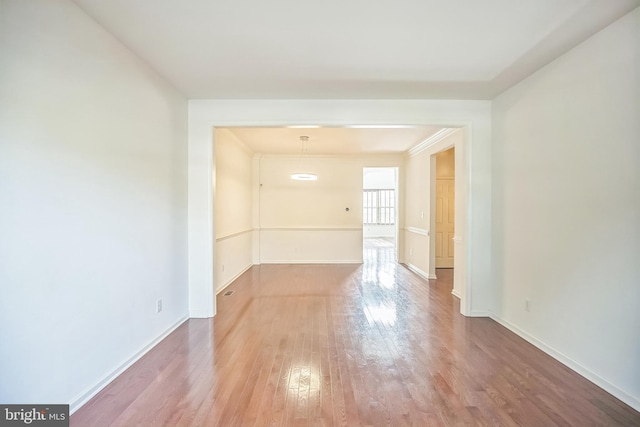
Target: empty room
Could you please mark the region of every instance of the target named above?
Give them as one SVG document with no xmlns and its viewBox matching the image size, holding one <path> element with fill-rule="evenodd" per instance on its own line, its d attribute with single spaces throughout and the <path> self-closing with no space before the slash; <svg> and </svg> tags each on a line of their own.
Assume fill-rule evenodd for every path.
<svg viewBox="0 0 640 427">
<path fill-rule="evenodd" d="M 33 0 L 0 0 L 0 425 L 142 426 L 333 425 L 640 426 L 640 0 L 505 1 L 295 2 Z"/>
</svg>

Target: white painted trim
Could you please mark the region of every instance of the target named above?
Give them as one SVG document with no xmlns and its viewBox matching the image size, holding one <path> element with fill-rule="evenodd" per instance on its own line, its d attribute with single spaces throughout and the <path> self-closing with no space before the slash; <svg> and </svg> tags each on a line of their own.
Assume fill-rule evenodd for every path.
<svg viewBox="0 0 640 427">
<path fill-rule="evenodd" d="M 512 332 L 519 336 L 536 347 L 585 378 L 614 396 L 638 411 L 640 411 L 640 397 L 634 396 L 611 383 L 589 369 L 552 347 L 494 313 L 490 311 L 489 317 Z"/>
<path fill-rule="evenodd" d="M 216 242 L 223 241 L 240 235 L 253 232 L 255 230 L 251 229 L 247 229 L 242 231 L 236 232 L 231 234 L 216 238 Z"/>
<path fill-rule="evenodd" d="M 423 279 L 428 281 L 429 277 L 427 273 L 426 273 L 422 270 L 414 265 L 410 263 L 405 263 L 406 267 L 413 272 Z"/>
<path fill-rule="evenodd" d="M 460 237 L 456 236 L 455 235 L 452 239 L 455 244 L 461 244 L 463 243 L 463 239 Z"/>
<path fill-rule="evenodd" d="M 363 229 L 362 227 L 358 228 L 333 228 L 311 227 L 278 227 L 274 228 L 261 228 L 257 230 L 262 231 L 362 231 Z"/>
<path fill-rule="evenodd" d="M 429 236 L 429 232 L 428 230 L 415 227 L 405 227 L 405 230 L 412 233 L 426 236 L 428 237 Z"/>
<path fill-rule="evenodd" d="M 428 276 L 428 280 L 437 280 L 437 277 L 434 273 L 433 275 L 431 274 Z"/>
<path fill-rule="evenodd" d="M 210 318 L 214 317 L 215 313 L 213 313 L 207 310 L 189 310 L 189 318 Z"/>
<path fill-rule="evenodd" d="M 225 284 L 218 290 L 215 291 L 216 296 L 225 289 L 243 274 L 253 267 L 254 264 L 250 264 L 247 266 L 237 274 L 234 276 Z"/>
<path fill-rule="evenodd" d="M 467 186 L 464 197 L 467 202 L 468 215 L 465 222 L 465 264 L 461 306 L 461 313 L 466 314 L 474 307 L 481 304 L 480 310 L 488 308 L 484 297 L 490 288 L 490 254 L 484 250 L 491 229 L 488 200 L 485 193 L 490 185 L 491 102 L 475 100 L 294 100 L 213 100 L 188 100 L 189 194 L 189 297 L 191 310 L 215 312 L 215 299 L 213 295 L 212 254 L 203 244 L 203 238 L 213 242 L 215 234 L 210 233 L 214 219 L 213 211 L 205 202 L 211 195 L 211 180 L 214 160 L 210 147 L 215 127 L 278 126 L 314 123 L 329 127 L 348 126 L 353 124 L 434 126 L 465 129 L 465 135 L 461 145 L 467 153 L 464 169 L 467 173 Z"/>
<path fill-rule="evenodd" d="M 358 260 L 262 260 L 261 265 L 269 264 L 362 264 L 364 260 L 360 259 Z"/>
<path fill-rule="evenodd" d="M 401 162 L 405 155 L 405 151 L 391 151 L 389 152 L 377 152 L 373 153 L 369 152 L 357 153 L 329 154 L 305 154 L 301 156 L 300 153 L 294 154 L 285 154 L 263 153 L 262 152 L 261 157 L 266 158 L 288 158 L 297 159 L 301 158 L 330 159 L 339 159 L 348 158 L 380 161 L 381 160 Z M 274 126 L 278 128 L 282 126 Z"/>
<path fill-rule="evenodd" d="M 444 128 L 420 143 L 408 150 L 408 154 L 412 157 L 417 155 L 447 137 L 458 131 L 461 128 Z"/>
<path fill-rule="evenodd" d="M 201 118 L 194 114 L 189 105 L 187 115 L 188 121 L 187 137 L 188 141 L 188 255 L 189 311 L 197 313 L 199 317 L 213 317 L 216 311 L 215 298 L 213 294 L 214 282 L 214 261 L 215 232 L 214 209 L 215 189 L 214 136 L 213 127 L 209 125 L 204 126 Z"/>
<path fill-rule="evenodd" d="M 490 313 L 488 311 L 484 311 L 476 310 L 475 311 L 471 311 L 467 316 L 468 317 L 490 317 Z"/>
<path fill-rule="evenodd" d="M 459 299 L 461 299 L 461 295 L 459 291 L 454 289 L 451 292 L 451 294 Z"/>
<path fill-rule="evenodd" d="M 473 309 L 473 300 L 476 287 L 475 282 L 481 282 L 480 276 L 473 274 L 473 266 L 474 250 L 479 259 L 479 248 L 474 247 L 474 242 L 476 245 L 481 241 L 485 244 L 490 242 L 491 232 L 491 228 L 488 228 L 489 232 L 485 239 L 480 239 L 476 236 L 481 233 L 475 231 L 475 200 L 473 196 L 473 192 L 475 169 L 474 151 L 472 148 L 472 133 L 475 132 L 473 124 L 470 124 L 467 128 L 465 134 L 465 138 L 460 147 L 464 147 L 464 153 L 466 158 L 464 167 L 466 183 L 465 187 L 466 195 L 466 216 L 464 228 L 455 226 L 457 230 L 464 229 L 465 236 L 469 237 L 469 243 L 463 242 L 461 250 L 465 252 L 465 267 L 458 269 L 454 269 L 454 274 L 457 274 L 459 279 L 461 272 L 463 277 L 461 292 L 463 296 L 461 299 L 460 310 L 463 315 L 470 316 Z M 455 145 L 456 153 L 460 153 L 458 145 Z M 488 305 L 483 309 L 488 310 Z M 485 234 L 487 230 L 483 227 Z M 489 265 L 489 271 L 492 271 Z M 485 285 L 489 283 L 488 279 Z"/>
<path fill-rule="evenodd" d="M 79 409 L 114 380 L 153 348 L 186 321 L 188 320 L 188 316 L 184 316 L 157 337 L 151 341 L 114 370 L 105 376 L 94 385 L 89 388 L 84 392 L 72 400 L 70 404 L 70 415 L 77 411 Z"/>
</svg>

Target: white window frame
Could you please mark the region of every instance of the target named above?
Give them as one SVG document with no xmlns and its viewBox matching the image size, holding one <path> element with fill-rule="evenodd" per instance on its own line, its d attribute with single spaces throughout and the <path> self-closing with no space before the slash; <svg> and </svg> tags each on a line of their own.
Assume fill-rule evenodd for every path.
<svg viewBox="0 0 640 427">
<path fill-rule="evenodd" d="M 395 225 L 395 203 L 395 189 L 363 189 L 363 225 Z"/>
</svg>

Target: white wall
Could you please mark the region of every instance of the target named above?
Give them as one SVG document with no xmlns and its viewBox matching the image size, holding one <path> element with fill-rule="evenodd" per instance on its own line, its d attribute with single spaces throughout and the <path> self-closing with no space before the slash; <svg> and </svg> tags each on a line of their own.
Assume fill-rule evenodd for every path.
<svg viewBox="0 0 640 427">
<path fill-rule="evenodd" d="M 366 168 L 363 173 L 363 189 L 396 189 L 396 169 L 390 168 Z"/>
<path fill-rule="evenodd" d="M 494 143 L 493 147 L 494 183 L 493 261 L 496 285 L 495 317 L 531 341 L 636 408 L 640 408 L 640 187 L 640 9 L 636 9 L 497 98 L 493 103 Z M 531 300 L 531 311 L 525 311 L 525 300 Z"/>
<path fill-rule="evenodd" d="M 312 123 L 328 126 L 338 126 L 358 124 L 373 125 L 413 124 L 451 127 L 462 126 L 469 130 L 465 136 L 470 158 L 466 164 L 469 189 L 467 203 L 472 214 L 468 219 L 468 257 L 464 261 L 468 270 L 467 286 L 471 291 L 468 298 L 463 298 L 461 306 L 465 314 L 478 316 L 487 315 L 491 298 L 491 271 L 490 252 L 485 249 L 491 246 L 491 118 L 490 101 L 428 100 L 189 100 L 189 107 L 189 286 L 190 290 L 189 299 L 190 312 L 193 317 L 209 317 L 215 315 L 215 301 L 213 297 L 213 237 L 213 209 L 212 196 L 213 154 L 212 139 L 213 127 L 238 126 L 271 126 L 302 125 Z"/>
<path fill-rule="evenodd" d="M 219 292 L 252 265 L 252 245 L 253 185 L 252 170 L 253 152 L 228 129 L 215 129 L 215 166 L 216 176 L 214 192 L 215 196 L 215 232 L 216 240 L 214 253 L 215 257 L 215 292 Z"/>
<path fill-rule="evenodd" d="M 369 166 L 402 166 L 402 156 L 291 156 L 265 155 L 260 157 L 260 188 L 259 214 L 260 234 L 260 258 L 262 263 L 303 262 L 317 263 L 338 262 L 362 262 L 362 206 L 363 168 Z M 302 170 L 318 174 L 318 181 L 295 181 L 290 178 L 291 173 Z"/>
<path fill-rule="evenodd" d="M 72 410 L 127 361 L 187 316 L 187 150 L 186 141 L 187 105 L 185 99 L 69 1 L 1 1 L 0 6 L 0 237 L 0 401 L 4 403 L 47 402 L 72 404 Z M 156 315 L 156 299 L 163 299 L 163 311 Z"/>
<path fill-rule="evenodd" d="M 429 186 L 430 180 L 430 152 L 423 151 L 415 156 L 410 156 L 406 158 L 405 186 L 405 208 L 404 212 L 405 226 L 401 231 L 404 236 L 404 256 L 401 260 L 424 278 L 429 278 L 429 198 L 430 190 Z"/>
</svg>

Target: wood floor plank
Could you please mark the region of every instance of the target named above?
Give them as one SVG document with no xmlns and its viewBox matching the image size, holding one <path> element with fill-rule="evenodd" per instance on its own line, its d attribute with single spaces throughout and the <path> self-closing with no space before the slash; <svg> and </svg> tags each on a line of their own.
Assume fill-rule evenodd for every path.
<svg viewBox="0 0 640 427">
<path fill-rule="evenodd" d="M 193 319 L 184 323 L 71 417 L 71 425 L 80 427 L 181 426 L 402 426 L 406 425 L 427 426 L 467 425 L 484 426 L 640 426 L 639 413 L 488 318 L 465 318 L 459 314 L 459 301 L 451 295 L 452 270 L 438 270 L 438 279 L 427 282 L 394 261 L 393 248 L 382 239 L 366 247 L 364 265 L 264 265 L 252 267 L 227 288 L 233 295 L 217 297 L 218 314 L 215 319 Z"/>
</svg>

